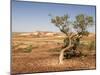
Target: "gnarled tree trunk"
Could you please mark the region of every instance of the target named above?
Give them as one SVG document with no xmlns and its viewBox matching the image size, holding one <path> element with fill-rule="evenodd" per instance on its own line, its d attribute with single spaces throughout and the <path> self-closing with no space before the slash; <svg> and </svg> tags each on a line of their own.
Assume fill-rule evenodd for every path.
<svg viewBox="0 0 100 75">
<path fill-rule="evenodd" d="M 71 43 L 71 38 L 69 38 L 69 45 L 63 49 L 61 50 L 59 58 L 59 64 L 63 64 L 64 52 L 67 50 L 71 49 L 73 46 Z"/>
</svg>

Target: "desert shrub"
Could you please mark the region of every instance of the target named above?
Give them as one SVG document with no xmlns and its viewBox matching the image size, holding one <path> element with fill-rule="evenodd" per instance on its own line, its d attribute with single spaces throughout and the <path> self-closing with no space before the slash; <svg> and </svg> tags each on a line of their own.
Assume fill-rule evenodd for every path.
<svg viewBox="0 0 100 75">
<path fill-rule="evenodd" d="M 78 50 L 83 51 L 81 50 L 87 49 L 87 45 L 84 43 L 80 43 L 79 47 L 78 45 Z"/>
<path fill-rule="evenodd" d="M 81 42 L 77 48 L 76 55 L 74 56 L 87 56 L 88 48 L 88 42 L 82 41 L 84 42 Z M 78 53 L 77 54 L 77 52 L 78 52 Z"/>
<path fill-rule="evenodd" d="M 95 41 L 91 41 L 89 44 L 89 50 L 95 50 Z"/>
<path fill-rule="evenodd" d="M 85 41 L 81 42 L 81 43 L 78 48 L 78 49 L 81 53 L 82 55 L 80 56 L 86 56 L 92 53 L 90 52 L 93 50 L 95 50 L 95 41 L 91 40 L 93 41 Z"/>
<path fill-rule="evenodd" d="M 65 59 L 69 59 L 73 57 L 78 57 L 82 55 L 80 51 L 76 50 L 67 50 L 64 54 Z"/>
<path fill-rule="evenodd" d="M 31 52 L 33 47 L 32 45 L 28 45 L 24 50 L 24 52 Z"/>
</svg>

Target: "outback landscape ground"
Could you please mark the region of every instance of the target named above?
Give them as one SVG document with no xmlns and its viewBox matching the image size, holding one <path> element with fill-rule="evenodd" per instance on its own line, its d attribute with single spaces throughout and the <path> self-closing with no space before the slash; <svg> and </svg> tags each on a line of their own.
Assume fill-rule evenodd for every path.
<svg viewBox="0 0 100 75">
<path fill-rule="evenodd" d="M 65 36 L 61 33 L 47 32 L 32 32 L 28 33 L 22 32 L 16 33 L 18 32 L 13 32 L 12 35 L 12 61 L 11 66 L 12 70 L 12 74 L 18 74 L 27 73 L 44 72 L 61 71 L 65 71 L 78 70 L 95 69 L 96 67 L 96 57 L 95 40 L 95 34 L 93 33 L 91 33 L 87 36 L 82 37 L 81 41 L 81 45 L 79 46 L 77 50 L 79 50 L 85 55 L 83 56 L 77 57 L 73 57 L 70 59 L 64 59 L 64 63 L 62 64 L 58 64 L 58 59 L 61 48 L 63 44 L 63 40 Z"/>
</svg>

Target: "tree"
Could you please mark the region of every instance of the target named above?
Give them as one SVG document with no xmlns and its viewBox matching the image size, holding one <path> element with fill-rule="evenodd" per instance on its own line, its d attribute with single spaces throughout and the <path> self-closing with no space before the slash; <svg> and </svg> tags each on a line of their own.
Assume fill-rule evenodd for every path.
<svg viewBox="0 0 100 75">
<path fill-rule="evenodd" d="M 73 27 L 77 32 L 77 34 L 76 34 L 72 32 L 70 32 L 70 28 L 69 25 L 71 25 L 69 20 L 69 16 L 68 15 L 60 16 L 56 16 L 51 19 L 51 23 L 52 23 L 57 27 L 58 27 L 60 31 L 66 35 L 65 39 L 64 40 L 64 46 L 63 46 L 59 56 L 59 64 L 62 64 L 63 63 L 64 53 L 69 51 L 71 53 L 77 53 L 75 52 L 77 47 L 80 43 L 79 44 L 80 40 L 80 37 L 81 39 L 82 35 L 86 35 L 87 34 L 88 36 L 88 31 L 86 30 L 88 26 L 93 24 L 93 17 L 89 16 L 85 16 L 84 14 L 79 14 L 78 16 L 77 14 L 75 21 L 73 23 Z"/>
<path fill-rule="evenodd" d="M 80 14 L 76 16 L 76 21 L 75 19 L 73 26 L 74 24 L 74 28 L 78 31 L 76 32 L 80 35 L 88 35 L 89 32 L 86 30 L 88 26 L 92 26 L 93 24 L 93 17 L 91 16 L 87 16 L 83 14 Z"/>
</svg>

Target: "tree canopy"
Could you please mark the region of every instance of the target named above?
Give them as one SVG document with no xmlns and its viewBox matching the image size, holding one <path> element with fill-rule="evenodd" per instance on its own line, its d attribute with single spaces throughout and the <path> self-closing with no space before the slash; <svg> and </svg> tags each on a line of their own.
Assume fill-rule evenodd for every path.
<svg viewBox="0 0 100 75">
<path fill-rule="evenodd" d="M 75 17 L 76 18 L 73 24 L 75 29 L 76 29 L 79 35 L 81 34 L 82 35 L 88 34 L 88 31 L 86 30 L 87 28 L 88 27 L 92 25 L 93 25 L 93 17 L 91 16 L 87 16 L 83 14 L 80 14 Z"/>
<path fill-rule="evenodd" d="M 60 29 L 60 31 L 66 34 L 68 33 L 69 29 L 68 25 L 69 21 L 68 22 L 69 16 L 67 15 L 63 15 L 65 16 L 57 16 L 51 19 L 51 23 L 52 23 Z"/>
</svg>

